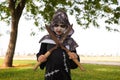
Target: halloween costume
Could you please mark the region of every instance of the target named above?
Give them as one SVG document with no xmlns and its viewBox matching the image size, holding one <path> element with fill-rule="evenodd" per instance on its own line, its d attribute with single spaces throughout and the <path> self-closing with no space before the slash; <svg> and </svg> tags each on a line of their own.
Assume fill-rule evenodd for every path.
<svg viewBox="0 0 120 80">
<path fill-rule="evenodd" d="M 43 68 L 46 67 L 45 78 L 45 80 L 71 80 L 70 69 L 74 69 L 77 68 L 77 65 L 70 59 L 65 50 L 61 49 L 61 47 L 57 47 L 57 49 L 53 50 L 51 54 L 47 59 L 47 61 L 41 64 L 40 67 L 41 69 L 45 69 Z M 46 35 L 40 40 L 41 46 L 39 52 L 37 54 L 37 59 L 41 54 L 45 54 L 45 53 L 56 45 L 54 41 L 52 39 L 50 35 Z M 65 24 L 68 28 L 70 25 L 70 24 L 68 20 L 68 18 L 65 12 L 61 10 L 58 10 L 53 16 L 53 20 L 51 22 L 50 27 L 53 32 L 53 29 L 54 25 L 60 23 Z M 76 51 L 76 47 L 78 46 L 76 42 L 72 39 L 74 38 L 71 38 L 71 36 L 73 33 L 74 32 L 73 29 L 72 29 L 63 43 L 63 45 L 67 48 L 72 52 L 77 53 Z M 55 36 L 59 39 L 57 40 L 61 39 L 62 35 L 58 36 L 58 35 Z M 79 57 L 78 58 L 79 60 Z"/>
</svg>

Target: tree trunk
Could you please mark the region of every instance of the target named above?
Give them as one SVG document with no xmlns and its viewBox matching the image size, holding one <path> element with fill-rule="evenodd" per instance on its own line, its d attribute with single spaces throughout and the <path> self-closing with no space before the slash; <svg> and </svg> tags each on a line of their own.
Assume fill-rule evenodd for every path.
<svg viewBox="0 0 120 80">
<path fill-rule="evenodd" d="M 12 67 L 13 58 L 16 44 L 17 39 L 18 25 L 18 20 L 15 19 L 15 21 L 12 17 L 12 23 L 11 28 L 10 39 L 8 47 L 4 61 L 3 66 L 6 67 Z"/>
<path fill-rule="evenodd" d="M 14 53 L 17 39 L 18 28 L 18 24 L 23 10 L 25 6 L 26 0 L 21 0 L 17 6 L 16 3 L 17 3 L 16 0 L 9 0 L 8 3 L 9 1 L 9 6 L 11 14 L 12 21 L 11 22 L 11 28 L 10 39 L 8 47 L 4 61 L 3 66 L 4 67 L 12 67 Z"/>
</svg>

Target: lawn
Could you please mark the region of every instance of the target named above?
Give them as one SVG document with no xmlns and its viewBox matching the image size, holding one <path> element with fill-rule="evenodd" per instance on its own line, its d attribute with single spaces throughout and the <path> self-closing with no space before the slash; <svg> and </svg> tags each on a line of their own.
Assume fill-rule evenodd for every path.
<svg viewBox="0 0 120 80">
<path fill-rule="evenodd" d="M 6 69 L 0 68 L 0 80 L 44 80 L 44 70 L 37 69 L 36 71 L 33 71 L 33 68 L 36 62 L 35 60 L 14 60 L 13 65 L 15 66 L 12 68 L 8 68 Z M 120 66 L 116 66 L 104 65 L 88 64 L 81 64 L 85 67 L 86 71 L 83 72 L 78 68 L 71 71 L 72 75 L 72 80 L 120 80 Z M 1 58 L 0 61 L 0 65 L 1 67 L 3 61 Z"/>
</svg>

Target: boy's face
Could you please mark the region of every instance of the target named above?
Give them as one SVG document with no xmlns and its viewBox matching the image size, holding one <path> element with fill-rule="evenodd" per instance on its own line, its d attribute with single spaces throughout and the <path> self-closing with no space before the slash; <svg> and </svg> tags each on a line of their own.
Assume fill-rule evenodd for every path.
<svg viewBox="0 0 120 80">
<path fill-rule="evenodd" d="M 62 35 L 65 31 L 67 27 L 66 25 L 60 24 L 55 24 L 55 26 L 53 28 L 54 32 L 58 35 Z"/>
</svg>

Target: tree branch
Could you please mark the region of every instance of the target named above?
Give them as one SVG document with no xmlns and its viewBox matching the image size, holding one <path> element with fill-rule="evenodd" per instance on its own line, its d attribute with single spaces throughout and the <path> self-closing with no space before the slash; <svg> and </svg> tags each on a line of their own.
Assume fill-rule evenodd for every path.
<svg viewBox="0 0 120 80">
<path fill-rule="evenodd" d="M 13 0 L 8 0 L 9 6 L 9 7 L 12 11 L 15 7 L 15 1 Z"/>
<path fill-rule="evenodd" d="M 26 0 L 21 0 L 16 8 L 16 13 L 18 17 L 20 17 L 25 6 L 26 2 Z"/>
</svg>

